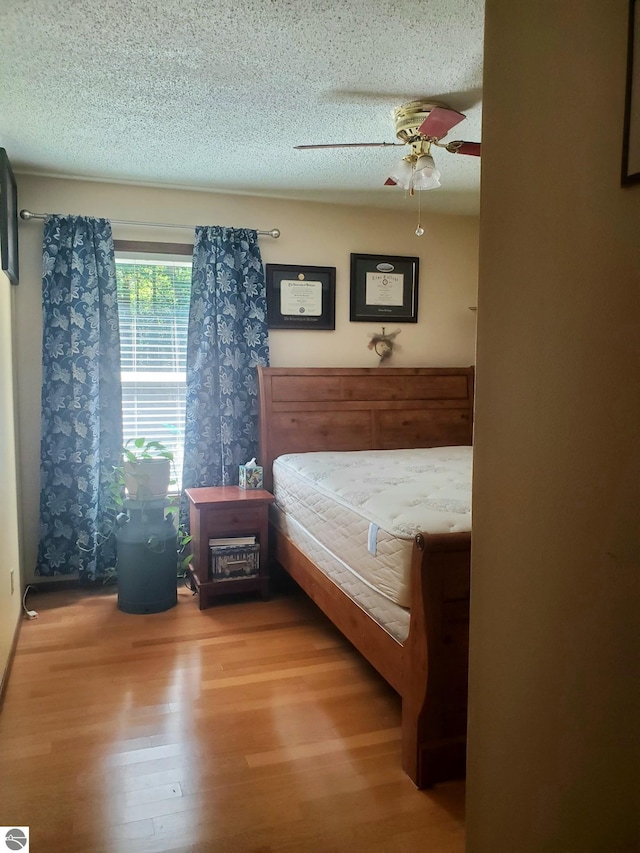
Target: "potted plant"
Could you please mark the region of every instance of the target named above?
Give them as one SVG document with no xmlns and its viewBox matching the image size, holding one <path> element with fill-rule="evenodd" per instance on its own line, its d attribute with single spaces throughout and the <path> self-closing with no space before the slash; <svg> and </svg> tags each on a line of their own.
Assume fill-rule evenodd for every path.
<svg viewBox="0 0 640 853">
<path fill-rule="evenodd" d="M 174 456 L 161 442 L 132 437 L 123 446 L 121 464 L 113 467 L 109 483 L 111 497 L 109 510 L 102 528 L 96 538 L 96 544 L 103 546 L 114 536 L 118 553 L 118 570 L 114 564 L 107 572 L 104 579 L 105 584 L 119 576 L 129 577 L 151 558 L 158 557 L 170 573 L 170 566 L 175 564 L 176 574 L 185 574 L 191 558 L 189 545 L 192 537 L 177 521 L 179 497 L 174 495 L 166 501 Z M 135 546 L 136 552 L 131 558 L 131 545 Z M 136 523 L 129 527 L 132 516 Z M 168 555 L 173 551 L 175 555 L 174 560 Z M 80 544 L 82 550 L 89 550 Z"/>
<path fill-rule="evenodd" d="M 171 480 L 171 467 L 173 460 L 173 455 L 161 442 L 153 440 L 148 441 L 144 438 L 132 438 L 127 440 L 123 448 L 123 465 L 124 483 L 129 497 L 134 500 L 145 501 L 166 498 Z"/>
</svg>

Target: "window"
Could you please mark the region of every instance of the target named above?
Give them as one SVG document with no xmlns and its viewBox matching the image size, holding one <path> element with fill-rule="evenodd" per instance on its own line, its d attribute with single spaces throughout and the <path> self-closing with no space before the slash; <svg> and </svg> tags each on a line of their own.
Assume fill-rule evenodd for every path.
<svg viewBox="0 0 640 853">
<path fill-rule="evenodd" d="M 139 249 L 134 253 L 121 250 L 116 240 L 116 267 L 120 324 L 123 409 L 123 440 L 138 436 L 160 441 L 174 454 L 177 482 L 173 489 L 180 490 L 182 475 L 186 382 L 186 346 L 191 284 L 191 262 L 156 252 L 143 255 Z"/>
</svg>

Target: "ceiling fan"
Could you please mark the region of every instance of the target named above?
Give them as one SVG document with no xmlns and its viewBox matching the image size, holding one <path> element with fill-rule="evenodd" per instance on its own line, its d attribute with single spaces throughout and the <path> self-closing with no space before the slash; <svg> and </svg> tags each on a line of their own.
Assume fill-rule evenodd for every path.
<svg viewBox="0 0 640 853">
<path fill-rule="evenodd" d="M 293 146 L 299 150 L 341 148 L 409 146 L 410 150 L 392 169 L 385 183 L 386 186 L 401 186 L 413 195 L 415 190 L 428 190 L 440 187 L 440 173 L 435 164 L 431 151 L 432 146 L 444 149 L 451 153 L 480 156 L 482 143 L 457 140 L 446 143 L 440 142 L 452 129 L 467 117 L 463 114 L 440 102 L 411 101 L 394 110 L 395 129 L 396 137 L 400 142 L 383 142 L 301 145 Z"/>
</svg>

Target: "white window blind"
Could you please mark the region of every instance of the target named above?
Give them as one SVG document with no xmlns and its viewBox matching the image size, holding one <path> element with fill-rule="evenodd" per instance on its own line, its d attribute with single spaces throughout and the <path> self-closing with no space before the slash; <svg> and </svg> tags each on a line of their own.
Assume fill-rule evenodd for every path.
<svg viewBox="0 0 640 853">
<path fill-rule="evenodd" d="M 136 259 L 119 257 L 116 253 L 116 263 L 120 325 L 123 410 L 123 440 L 138 437 L 162 442 L 174 455 L 176 483 L 171 490 L 180 491 L 182 476 L 186 384 L 186 349 L 191 281 L 191 262 L 158 259 L 150 257 Z"/>
</svg>

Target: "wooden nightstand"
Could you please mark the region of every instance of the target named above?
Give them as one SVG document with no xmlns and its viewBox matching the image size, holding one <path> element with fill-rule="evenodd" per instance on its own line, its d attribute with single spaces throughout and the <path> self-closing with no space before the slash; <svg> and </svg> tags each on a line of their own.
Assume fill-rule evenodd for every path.
<svg viewBox="0 0 640 853">
<path fill-rule="evenodd" d="M 205 609 L 213 598 L 227 594 L 252 591 L 260 591 L 265 599 L 269 594 L 268 551 L 268 506 L 276 499 L 270 492 L 260 489 L 242 489 L 236 486 L 188 488 L 185 492 L 190 502 L 190 530 L 192 537 L 192 555 L 190 570 L 199 594 L 199 609 Z M 211 578 L 209 538 L 254 536 L 259 546 L 259 570 L 257 575 L 224 580 Z"/>
</svg>

